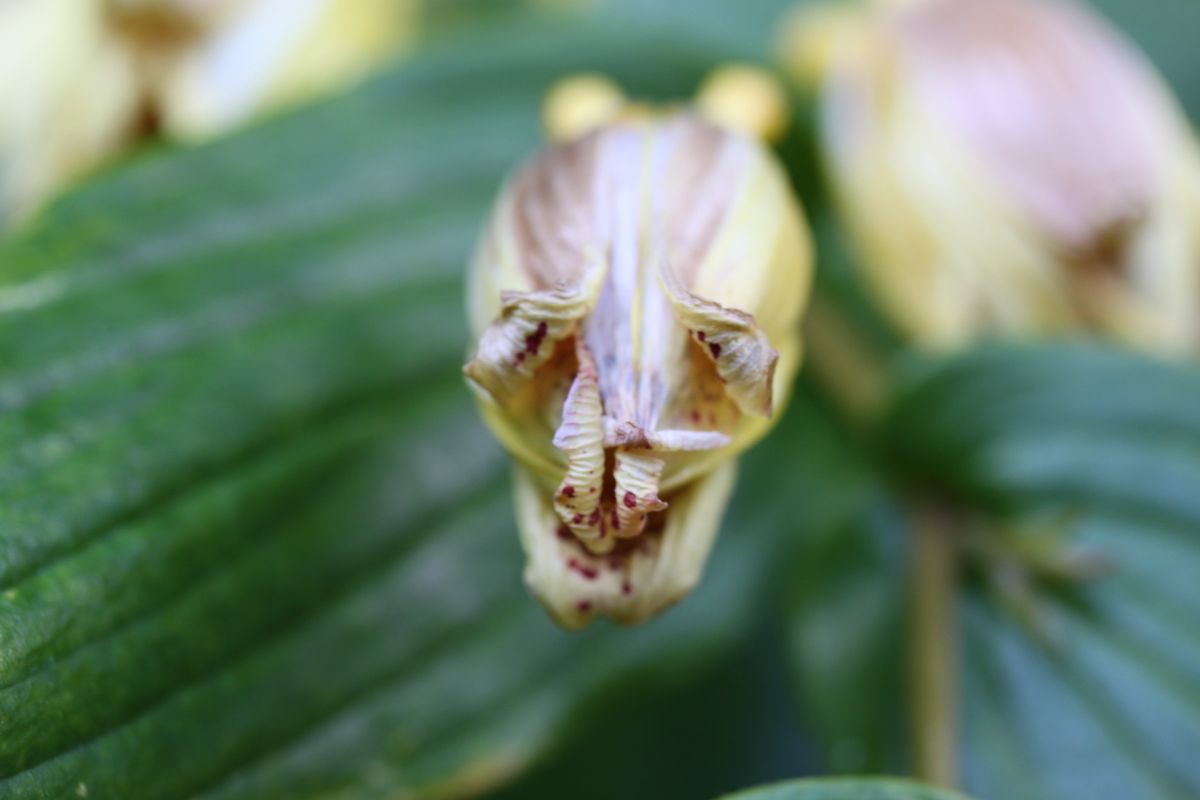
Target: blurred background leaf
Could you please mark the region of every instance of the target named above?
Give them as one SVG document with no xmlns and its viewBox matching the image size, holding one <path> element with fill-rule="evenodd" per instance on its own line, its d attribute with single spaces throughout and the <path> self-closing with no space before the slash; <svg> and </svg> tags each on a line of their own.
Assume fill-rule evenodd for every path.
<svg viewBox="0 0 1200 800">
<path fill-rule="evenodd" d="M 1200 428 L 1200 370 L 1156 362 L 1132 355 L 1078 345 L 1037 349 L 985 349 L 909 379 L 889 425 L 895 458 L 942 491 L 952 507 L 976 518 L 960 547 L 971 577 L 959 610 L 962 766 L 967 788 L 982 796 L 1019 795 L 1032 798 L 1195 797 L 1200 791 L 1200 766 L 1191 755 L 1200 750 L 1200 643 L 1194 623 L 1200 606 Z"/>
<path fill-rule="evenodd" d="M 1200 769 L 1189 755 L 1200 746 L 1200 643 L 1192 623 L 1200 607 L 1200 494 L 1200 371 L 1092 346 L 1051 345 L 985 349 L 943 362 L 909 362 L 884 432 L 888 455 L 905 485 L 957 520 L 960 581 L 956 606 L 958 755 L 964 787 L 979 797 L 1065 798 L 1192 797 L 1200 790 Z M 793 629 L 801 633 L 846 627 L 835 646 L 792 647 L 793 668 L 801 682 L 804 718 L 823 744 L 824 762 L 838 771 L 886 771 L 906 762 L 909 719 L 897 694 L 908 685 L 911 654 L 893 626 L 911 627 L 906 578 L 897 579 L 895 557 L 879 557 L 893 542 L 883 532 L 891 524 L 864 506 L 858 525 L 844 529 L 836 550 L 859 553 L 816 601 L 795 604 Z M 829 669 L 830 651 L 847 661 Z M 864 596 L 852 604 L 838 601 L 858 591 Z"/>
<path fill-rule="evenodd" d="M 962 795 L 907 781 L 891 779 L 810 779 L 756 788 L 724 796 L 721 800 L 956 800 L 964 800 Z"/>
</svg>

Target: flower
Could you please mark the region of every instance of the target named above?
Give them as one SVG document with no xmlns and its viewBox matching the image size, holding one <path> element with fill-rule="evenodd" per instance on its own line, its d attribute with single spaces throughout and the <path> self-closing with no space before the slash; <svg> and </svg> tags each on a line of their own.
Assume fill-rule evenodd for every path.
<svg viewBox="0 0 1200 800">
<path fill-rule="evenodd" d="M 16 0 L 0 4 L 0 157 L 0 225 L 6 217 L 26 214 L 59 185 L 98 164 L 103 158 L 129 142 L 139 100 L 131 54 L 116 45 L 105 34 L 103 8 L 91 0 Z"/>
<path fill-rule="evenodd" d="M 807 229 L 783 171 L 759 140 L 715 126 L 685 109 L 655 114 L 641 107 L 599 126 L 588 114 L 548 113 L 546 119 L 586 119 L 578 137 L 545 151 L 514 174 L 501 193 L 471 266 L 467 310 L 479 344 L 464 371 L 479 398 L 483 418 L 516 461 L 516 503 L 521 539 L 527 556 L 526 583 L 555 618 L 566 627 L 581 627 L 600 614 L 628 624 L 643 621 L 684 596 L 698 580 L 735 480 L 735 455 L 764 434 L 787 395 L 802 354 L 798 325 L 810 281 L 811 255 Z M 582 106 L 608 95 L 589 80 Z"/>
<path fill-rule="evenodd" d="M 416 0 L 64 0 L 12 0 L 0 4 L 0 86 L 4 102 L 0 119 L 0 217 L 28 215 L 51 193 L 147 136 L 162 133 L 173 138 L 199 138 L 219 133 L 259 113 L 301 101 L 359 76 L 401 47 L 413 33 Z"/>
<path fill-rule="evenodd" d="M 954 346 L 981 334 L 1045 334 L 1083 328 L 1161 352 L 1195 351 L 1200 344 L 1200 162 L 1193 138 L 1178 107 L 1150 66 L 1114 31 L 1077 4 L 1063 0 L 916 0 L 801 11 L 785 31 L 783 52 L 794 76 L 820 83 L 823 144 L 831 180 L 870 282 L 899 325 L 920 343 Z"/>
<path fill-rule="evenodd" d="M 170 47 L 155 63 L 156 91 L 165 129 L 173 136 L 190 138 L 210 136 L 262 112 L 292 105 L 352 82 L 394 54 L 412 39 L 419 4 L 414 0 L 176 0 L 108 0 L 138 6 L 167 7 L 174 13 L 196 15 L 197 6 L 210 24 L 205 35 L 182 47 Z"/>
</svg>

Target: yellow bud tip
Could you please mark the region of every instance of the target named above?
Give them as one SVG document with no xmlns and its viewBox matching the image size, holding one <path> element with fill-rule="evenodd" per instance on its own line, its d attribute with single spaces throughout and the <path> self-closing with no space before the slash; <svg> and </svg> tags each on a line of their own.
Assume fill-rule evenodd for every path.
<svg viewBox="0 0 1200 800">
<path fill-rule="evenodd" d="M 766 142 L 776 142 L 786 133 L 789 119 L 789 104 L 785 88 L 771 73 L 758 67 L 742 64 L 731 64 L 717 68 L 705 79 L 696 98 L 695 104 L 698 111 L 709 120 L 725 128 L 746 133 Z"/>
<path fill-rule="evenodd" d="M 819 85 L 827 74 L 851 53 L 862 47 L 862 40 L 866 36 L 867 22 L 864 10 L 842 3 L 827 3 L 799 7 L 786 16 L 777 35 L 776 51 L 778 60 L 786 74 L 802 88 L 810 90 Z"/>
<path fill-rule="evenodd" d="M 543 126 L 547 136 L 552 142 L 561 143 L 576 139 L 613 120 L 621 111 L 626 102 L 621 90 L 609 79 L 599 74 L 579 74 L 562 79 L 553 85 L 547 93 L 543 105 L 542 116 Z"/>
</svg>

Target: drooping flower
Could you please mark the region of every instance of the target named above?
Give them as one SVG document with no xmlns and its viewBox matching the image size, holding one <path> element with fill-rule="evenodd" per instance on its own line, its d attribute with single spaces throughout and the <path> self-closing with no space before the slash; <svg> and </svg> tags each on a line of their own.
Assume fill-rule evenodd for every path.
<svg viewBox="0 0 1200 800">
<path fill-rule="evenodd" d="M 1088 329 L 1158 351 L 1181 352 L 1200 349 L 1200 157 L 1182 113 L 1152 68 L 1113 30 L 1071 0 L 912 0 L 804 10 L 787 30 L 783 51 L 796 77 L 818 82 L 822 91 L 823 142 L 830 176 L 872 286 L 901 327 L 924 344 L 957 344 L 982 333 L 1039 334 Z"/>
<path fill-rule="evenodd" d="M 700 575 L 734 482 L 736 454 L 768 431 L 773 413 L 783 404 L 802 354 L 798 325 L 811 274 L 810 242 L 801 212 L 779 165 L 759 141 L 714 125 L 687 111 L 652 114 L 641 110 L 546 151 L 517 172 L 504 188 L 478 248 L 470 274 L 468 312 L 479 341 L 465 372 L 478 397 L 485 420 L 516 461 L 516 503 L 529 587 L 561 624 L 578 628 L 601 614 L 628 624 L 644 620 L 687 594 Z"/>
</svg>

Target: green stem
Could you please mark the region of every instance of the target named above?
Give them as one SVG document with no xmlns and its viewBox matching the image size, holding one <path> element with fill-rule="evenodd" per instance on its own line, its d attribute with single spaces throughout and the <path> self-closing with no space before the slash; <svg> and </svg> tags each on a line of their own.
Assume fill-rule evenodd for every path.
<svg viewBox="0 0 1200 800">
<path fill-rule="evenodd" d="M 914 732 L 914 758 L 917 776 L 926 782 L 952 788 L 956 781 L 957 653 L 957 627 L 955 611 L 956 581 L 958 561 L 956 543 L 953 537 L 953 521 L 944 510 L 925 504 L 914 512 L 913 614 L 911 658 L 912 700 Z"/>
<path fill-rule="evenodd" d="M 882 358 L 832 301 L 818 293 L 811 300 L 805 319 L 806 362 L 804 368 L 812 373 L 821 389 L 832 399 L 843 419 L 852 428 L 862 430 L 869 427 L 882 415 L 887 399 L 886 366 Z"/>
</svg>

